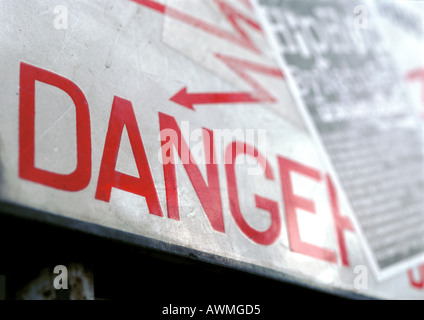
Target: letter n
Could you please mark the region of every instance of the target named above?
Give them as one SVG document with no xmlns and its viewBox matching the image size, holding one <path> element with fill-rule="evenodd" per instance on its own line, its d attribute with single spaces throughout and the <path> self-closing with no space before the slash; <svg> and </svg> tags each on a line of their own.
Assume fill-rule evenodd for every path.
<svg viewBox="0 0 424 320">
<path fill-rule="evenodd" d="M 174 118 L 163 113 L 159 113 L 159 117 L 162 140 L 163 167 L 165 180 L 167 201 L 168 217 L 178 221 L 180 220 L 175 166 L 173 161 L 168 161 L 174 157 L 172 144 L 176 148 L 181 159 L 188 158 L 183 163 L 184 167 L 207 217 L 213 229 L 219 232 L 225 232 L 221 197 L 218 170 L 217 166 L 212 159 L 216 159 L 214 153 L 213 132 L 211 130 L 203 129 L 205 153 L 205 157 L 207 181 L 203 178 L 198 166 L 192 157 L 189 147 L 185 141 L 179 128 Z M 175 133 L 178 141 L 173 141 L 176 139 L 171 139 L 168 143 L 163 133 L 171 131 Z M 169 156 L 165 155 L 169 151 Z M 170 147 L 165 148 L 166 144 Z"/>
</svg>

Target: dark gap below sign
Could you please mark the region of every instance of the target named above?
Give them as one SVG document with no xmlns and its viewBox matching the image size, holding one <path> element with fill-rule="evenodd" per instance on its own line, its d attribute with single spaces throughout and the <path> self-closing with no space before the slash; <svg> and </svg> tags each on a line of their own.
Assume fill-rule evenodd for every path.
<svg viewBox="0 0 424 320">
<path fill-rule="evenodd" d="M 264 312 L 278 309 L 282 301 L 293 300 L 341 299 L 341 297 L 299 286 L 282 282 L 245 272 L 200 261 L 193 255 L 187 258 L 173 254 L 126 244 L 122 242 L 35 221 L 0 214 L 0 235 L 2 258 L 0 265 L 0 272 L 7 281 L 7 300 L 16 300 L 17 292 L 40 274 L 40 270 L 47 267 L 52 270 L 57 265 L 68 265 L 76 261 L 93 271 L 95 300 L 126 300 L 137 301 L 148 308 L 167 306 L 171 304 L 189 305 L 228 304 L 262 304 Z M 56 299 L 61 300 L 65 295 L 56 293 Z M 2 279 L 0 275 L 0 291 Z"/>
</svg>

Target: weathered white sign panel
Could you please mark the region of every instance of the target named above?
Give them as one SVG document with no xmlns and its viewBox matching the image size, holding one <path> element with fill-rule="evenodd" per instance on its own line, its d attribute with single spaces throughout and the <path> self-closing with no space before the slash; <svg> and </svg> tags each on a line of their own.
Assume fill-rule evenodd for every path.
<svg viewBox="0 0 424 320">
<path fill-rule="evenodd" d="M 40 1 L 19 0 L 0 2 L 0 94 L 3 111 L 0 115 L 0 198 L 3 203 L 11 203 L 173 244 L 268 270 L 270 275 L 287 275 L 306 285 L 382 298 L 424 298 L 422 288 L 423 274 L 417 269 L 404 270 L 383 281 L 377 281 L 363 246 L 361 233 L 354 224 L 355 217 L 329 169 L 317 143 L 308 130 L 285 83 L 285 78 L 274 58 L 252 4 L 246 0 L 183 0 L 179 1 L 135 0 Z"/>
<path fill-rule="evenodd" d="M 264 17 L 269 20 L 268 28 L 286 76 L 291 79 L 294 94 L 313 130 L 318 135 L 338 177 L 338 181 L 345 191 L 355 214 L 355 224 L 364 242 L 366 250 L 377 276 L 384 277 L 396 272 L 403 266 L 410 266 L 421 260 L 424 252 L 424 204 L 422 196 L 424 192 L 424 160 L 421 124 L 405 88 L 405 81 L 397 69 L 395 60 L 380 30 L 380 20 L 370 4 L 362 3 L 316 1 L 264 0 L 260 2 Z M 354 12 L 367 9 L 367 24 L 355 18 Z"/>
</svg>

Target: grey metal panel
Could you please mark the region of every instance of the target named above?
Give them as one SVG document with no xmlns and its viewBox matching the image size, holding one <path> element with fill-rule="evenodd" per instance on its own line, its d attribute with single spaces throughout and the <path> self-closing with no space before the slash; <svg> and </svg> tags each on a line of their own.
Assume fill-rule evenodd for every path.
<svg viewBox="0 0 424 320">
<path fill-rule="evenodd" d="M 327 181 L 328 169 L 302 119 L 248 1 L 219 0 L 197 1 L 109 0 L 63 1 L 63 7 L 58 9 L 55 1 L 16 0 L 0 2 L 0 96 L 3 111 L 0 116 L 0 197 L 5 211 L 22 216 L 140 245 L 188 256 L 192 254 L 205 261 L 298 283 L 330 291 L 386 298 L 397 297 L 421 298 L 423 293 L 410 285 L 407 273 L 402 273 L 387 281 L 380 282 L 369 272 L 367 289 L 355 288 L 356 266 L 369 267 L 358 234 L 351 230 L 342 230 L 348 262 L 343 260 L 331 203 Z M 114 169 L 135 179 L 148 177 L 147 170 L 140 173 L 134 160 L 140 158 L 139 140 L 134 135 L 136 122 L 143 143 L 159 205 L 153 211 L 140 191 L 111 188 L 110 199 L 98 194 L 99 177 L 106 154 L 113 144 L 107 137 L 113 105 L 126 108 L 127 121 L 132 121 L 131 138 L 124 129 Z M 189 144 L 199 169 L 191 172 L 191 179 L 182 163 L 175 164 L 177 187 L 167 189 L 161 156 L 160 115 L 162 120 L 174 118 Z M 239 157 L 235 171 L 241 214 L 236 214 L 234 184 L 231 190 L 231 169 L 223 162 L 227 146 L 235 139 L 243 140 L 253 131 L 253 144 L 269 162 L 267 174 L 255 160 Z M 90 139 L 91 157 L 81 157 L 83 179 L 72 186 L 57 185 L 78 166 L 76 144 L 85 144 L 76 136 L 77 129 L 86 134 L 87 126 L 76 125 L 77 111 L 74 101 L 77 86 L 84 95 L 90 112 L 90 136 L 85 138 L 85 143 Z M 200 128 L 208 128 L 224 142 L 216 145 L 219 188 L 209 188 Z M 288 215 L 289 200 L 295 194 L 314 202 L 316 213 L 295 209 Z M 176 189 L 180 206 L 179 221 L 167 211 L 167 191 L 172 194 Z M 205 209 L 217 208 L 221 201 L 224 233 L 219 219 L 213 227 Z M 351 219 L 352 214 L 340 190 L 336 190 L 340 207 L 339 218 Z M 281 164 L 290 162 L 305 172 L 289 172 L 289 178 L 282 181 Z M 257 237 L 245 224 L 261 234 L 278 221 L 279 227 L 271 238 Z M 279 214 L 272 215 L 255 202 L 255 194 L 267 199 L 266 204 Z M 34 93 L 26 80 L 42 75 L 53 80 L 55 85 L 47 85 L 45 77 L 36 81 Z M 292 244 L 298 240 L 319 249 L 311 253 Z M 35 149 L 32 162 L 31 147 L 21 149 L 33 132 Z M 31 129 L 31 98 L 35 98 L 34 133 Z M 67 28 L 57 18 L 66 13 L 69 17 Z M 261 130 L 266 130 L 266 142 L 258 142 Z M 330 259 L 319 255 L 321 251 L 330 252 Z M 132 144 L 139 145 L 135 159 Z M 57 87 L 60 80 L 69 92 Z M 35 169 L 40 169 L 38 179 L 33 174 Z M 214 206 L 204 206 L 212 198 Z M 84 114 L 83 102 L 78 109 Z M 112 139 L 121 134 L 117 129 Z M 24 115 L 19 126 L 20 113 Z"/>
</svg>

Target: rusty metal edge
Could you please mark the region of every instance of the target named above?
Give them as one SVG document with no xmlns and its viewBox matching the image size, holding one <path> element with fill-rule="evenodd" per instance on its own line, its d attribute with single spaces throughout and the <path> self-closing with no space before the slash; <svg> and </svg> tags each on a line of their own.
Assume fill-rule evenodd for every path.
<svg viewBox="0 0 424 320">
<path fill-rule="evenodd" d="M 85 234 L 113 240 L 119 242 L 143 248 L 152 249 L 162 253 L 170 254 L 189 259 L 203 262 L 275 280 L 291 285 L 299 286 L 308 289 L 352 300 L 373 300 L 377 299 L 376 297 L 368 296 L 353 292 L 336 288 L 330 288 L 308 283 L 301 279 L 275 270 L 208 253 L 158 240 L 87 222 L 62 216 L 52 213 L 6 202 L 0 199 L 0 215 L 7 215 L 27 220 L 46 224 L 84 233 Z"/>
</svg>

